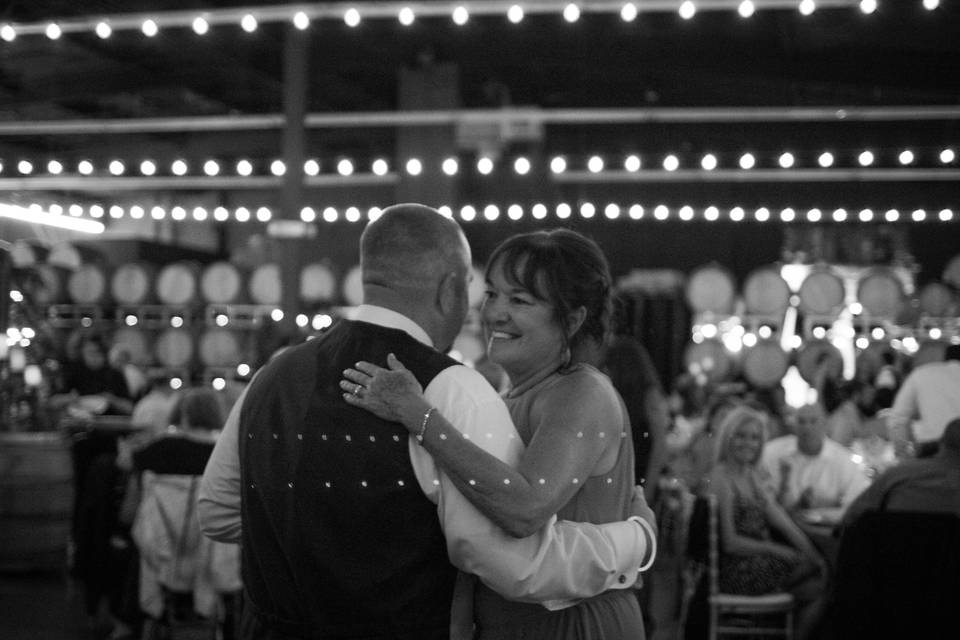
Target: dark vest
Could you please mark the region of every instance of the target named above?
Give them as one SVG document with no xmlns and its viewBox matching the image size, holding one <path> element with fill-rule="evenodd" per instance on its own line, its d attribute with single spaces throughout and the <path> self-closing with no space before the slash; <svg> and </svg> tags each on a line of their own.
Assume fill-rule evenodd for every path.
<svg viewBox="0 0 960 640">
<path fill-rule="evenodd" d="M 435 505 L 424 496 L 410 463 L 407 429 L 345 403 L 338 385 L 344 369 L 363 359 L 385 366 L 387 353 L 395 353 L 425 388 L 438 373 L 457 362 L 423 345 L 404 332 L 362 322 L 342 321 L 319 337 L 283 352 L 261 370 L 247 391 L 240 418 L 240 448 L 242 491 L 242 575 L 249 605 L 258 628 L 272 630 L 270 637 L 337 638 L 447 638 L 455 570 L 450 564 Z"/>
</svg>

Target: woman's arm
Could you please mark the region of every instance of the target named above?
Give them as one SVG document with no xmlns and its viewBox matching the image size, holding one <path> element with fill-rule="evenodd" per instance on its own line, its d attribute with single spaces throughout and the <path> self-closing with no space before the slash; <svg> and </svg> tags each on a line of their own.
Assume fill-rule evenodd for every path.
<svg viewBox="0 0 960 640">
<path fill-rule="evenodd" d="M 811 541 L 776 500 L 771 489 L 757 482 L 765 498 L 765 511 L 769 525 L 779 531 L 790 543 L 794 547 L 802 553 L 815 561 L 820 561 L 820 555 L 816 550 Z"/>
<path fill-rule="evenodd" d="M 646 471 L 644 477 L 644 491 L 648 502 L 653 503 L 662 470 L 667 461 L 666 436 L 670 419 L 668 403 L 662 391 L 657 387 L 649 387 L 645 393 L 645 407 L 649 437 L 652 442 Z"/>
<path fill-rule="evenodd" d="M 583 373 L 574 373 L 565 377 L 535 401 L 532 413 L 536 433 L 524 453 L 518 468 L 514 469 L 481 449 L 466 438 L 424 400 L 417 383 L 395 358 L 388 359 L 393 372 L 365 363 L 357 364 L 365 371 L 349 370 L 344 374 L 351 382 L 340 383 L 344 391 L 352 391 L 358 382 L 366 389 L 359 395 L 343 394 L 348 403 L 370 410 L 383 418 L 403 423 L 414 437 L 422 434 L 422 444 L 465 496 L 483 513 L 512 535 L 522 538 L 536 531 L 567 502 L 594 471 L 601 456 L 608 446 L 618 446 L 623 427 L 619 405 L 611 385 L 608 390 L 597 378 Z"/>
<path fill-rule="evenodd" d="M 750 555 L 764 553 L 771 553 L 792 560 L 797 557 L 796 551 L 785 545 L 766 540 L 760 540 L 741 535 L 736 530 L 733 514 L 734 506 L 734 496 L 731 482 L 722 468 L 716 468 L 712 474 L 711 485 L 717 499 L 718 518 L 721 547 L 724 553 L 732 555 Z"/>
</svg>

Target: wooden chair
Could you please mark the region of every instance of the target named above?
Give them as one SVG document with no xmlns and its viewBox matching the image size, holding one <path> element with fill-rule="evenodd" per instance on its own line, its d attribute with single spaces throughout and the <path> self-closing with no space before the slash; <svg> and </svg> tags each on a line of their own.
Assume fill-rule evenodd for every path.
<svg viewBox="0 0 960 640">
<path fill-rule="evenodd" d="M 793 625 L 794 597 L 788 593 L 778 593 L 756 596 L 750 596 L 720 593 L 719 588 L 719 531 L 716 496 L 710 494 L 706 497 L 709 505 L 709 566 L 708 570 L 709 590 L 709 638 L 713 640 L 721 636 L 737 635 L 741 636 L 774 635 L 783 636 L 789 640 L 793 639 Z M 769 620 L 780 616 L 784 622 L 779 626 L 770 626 Z"/>
</svg>

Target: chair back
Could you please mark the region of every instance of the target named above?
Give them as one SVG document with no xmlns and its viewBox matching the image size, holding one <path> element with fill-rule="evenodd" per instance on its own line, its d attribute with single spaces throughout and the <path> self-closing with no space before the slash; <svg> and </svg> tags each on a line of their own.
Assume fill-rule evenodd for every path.
<svg viewBox="0 0 960 640">
<path fill-rule="evenodd" d="M 719 529 L 717 500 L 716 495 L 711 492 L 706 495 L 708 507 L 708 554 L 709 558 L 708 567 L 709 592 L 712 597 L 719 593 L 718 580 L 719 582 Z"/>
</svg>

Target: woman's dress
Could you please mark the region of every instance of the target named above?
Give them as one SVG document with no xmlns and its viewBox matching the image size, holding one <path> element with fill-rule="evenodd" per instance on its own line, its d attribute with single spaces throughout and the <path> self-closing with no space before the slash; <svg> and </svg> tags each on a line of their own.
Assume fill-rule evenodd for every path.
<svg viewBox="0 0 960 640">
<path fill-rule="evenodd" d="M 788 580 L 798 567 L 799 559 L 792 561 L 770 553 L 753 553 L 749 554 L 720 554 L 719 588 L 721 592 L 744 595 L 757 595 L 786 590 Z M 732 504 L 734 527 L 739 535 L 757 540 L 770 541 L 770 531 L 766 518 L 765 507 L 761 495 L 745 496 L 735 486 Z"/>
<path fill-rule="evenodd" d="M 477 640 L 641 640 L 645 637 L 640 609 L 633 589 L 610 590 L 565 609 L 552 612 L 540 605 L 508 601 L 482 584 L 478 583 L 474 603 L 474 615 L 477 627 Z M 625 409 L 620 408 L 624 418 L 620 424 L 611 425 L 603 437 L 619 438 L 620 444 L 616 462 L 609 472 L 581 481 L 582 487 L 558 513 L 559 519 L 600 524 L 624 520 L 629 517 L 634 485 L 634 455 L 629 423 Z M 515 425 L 525 443 L 529 443 L 537 426 L 531 423 L 531 411 L 534 400 L 542 393 L 548 392 L 566 376 L 592 376 L 601 378 L 607 386 L 610 381 L 592 366 L 579 365 L 561 372 L 554 372 L 532 386 L 505 398 Z"/>
</svg>

